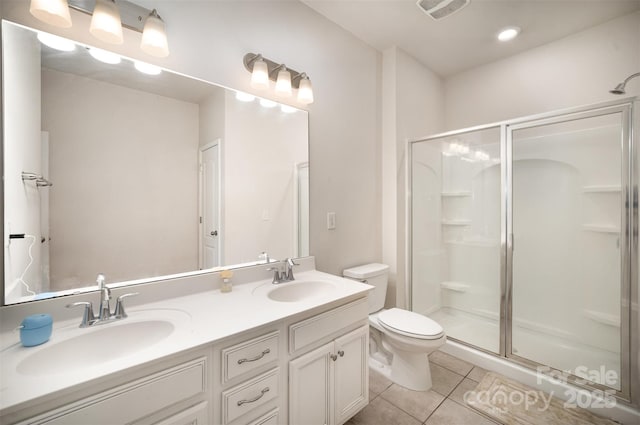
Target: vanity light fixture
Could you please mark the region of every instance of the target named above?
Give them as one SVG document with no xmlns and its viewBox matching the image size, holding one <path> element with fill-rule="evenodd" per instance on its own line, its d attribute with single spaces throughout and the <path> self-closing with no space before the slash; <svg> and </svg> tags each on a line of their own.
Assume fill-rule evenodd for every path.
<svg viewBox="0 0 640 425">
<path fill-rule="evenodd" d="M 72 26 L 69 7 L 92 16 L 89 32 L 97 38 L 105 42 L 113 44 L 123 44 L 123 27 L 142 33 L 142 38 L 140 46 L 141 50 L 150 55 L 163 58 L 169 55 L 169 50 L 164 21 L 159 15 L 156 9 L 150 10 L 125 0 L 97 0 L 93 2 L 85 0 L 31 0 L 30 7 L 30 13 L 40 20 L 51 25 L 68 28 Z M 90 8 L 94 2 L 96 7 Z"/>
<path fill-rule="evenodd" d="M 251 87 L 258 89 L 269 89 L 269 72 L 267 63 L 263 59 L 261 55 L 259 55 L 253 60 L 253 64 L 251 68 Z"/>
<path fill-rule="evenodd" d="M 277 78 L 276 82 L 275 91 L 276 95 L 282 97 L 290 97 L 292 94 L 291 74 L 283 63 L 277 73 Z"/>
<path fill-rule="evenodd" d="M 251 74 L 251 87 L 264 90 L 269 88 L 269 80 L 275 81 L 275 94 L 282 97 L 289 97 L 293 94 L 292 89 L 298 89 L 297 100 L 303 104 L 311 104 L 314 100 L 311 83 L 307 74 L 303 72 L 302 73 L 286 67 L 284 64 L 280 64 L 263 57 L 261 54 L 249 53 L 244 56 L 243 61 L 245 67 Z"/>
<path fill-rule="evenodd" d="M 123 38 L 122 23 L 119 10 L 114 0 L 96 0 L 95 6 L 93 12 L 89 31 L 95 37 L 105 42 L 113 44 L 123 44 Z"/>
<path fill-rule="evenodd" d="M 66 0 L 31 0 L 29 12 L 36 18 L 48 24 L 58 27 L 67 28 L 72 26 L 72 23 L 70 15 L 69 6 Z"/>
<path fill-rule="evenodd" d="M 168 43 L 166 34 L 164 21 L 162 19 L 158 14 L 156 9 L 153 9 L 149 15 L 148 15 L 144 24 L 141 44 L 140 46 L 143 51 L 153 56 L 160 57 L 167 57 L 169 53 Z"/>
</svg>

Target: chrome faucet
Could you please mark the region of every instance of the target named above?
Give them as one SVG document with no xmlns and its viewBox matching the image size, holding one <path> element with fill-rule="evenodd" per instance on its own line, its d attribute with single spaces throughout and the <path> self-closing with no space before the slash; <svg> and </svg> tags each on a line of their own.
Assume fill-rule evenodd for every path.
<svg viewBox="0 0 640 425">
<path fill-rule="evenodd" d="M 107 320 L 111 315 L 110 307 L 111 289 L 107 286 L 105 282 L 106 280 L 104 274 L 97 274 L 97 283 L 100 293 L 100 305 L 98 321 L 102 321 Z"/>
<path fill-rule="evenodd" d="M 111 290 L 106 284 L 106 279 L 104 274 L 98 274 L 96 281 L 100 292 L 100 304 L 98 317 L 96 319 L 92 303 L 87 301 L 77 302 L 69 304 L 65 307 L 70 308 L 80 306 L 84 307 L 83 317 L 80 326 L 82 328 L 101 324 L 125 318 L 127 317 L 122 300 L 127 297 L 138 295 L 138 293 L 129 293 L 119 296 L 116 301 L 116 306 L 112 315 L 110 308 Z"/>
<path fill-rule="evenodd" d="M 281 262 L 277 262 L 274 267 L 267 268 L 266 271 L 274 271 L 274 274 L 272 282 L 273 284 L 277 284 L 281 283 L 288 282 L 295 280 L 293 273 L 293 267 L 299 265 L 297 262 L 296 264 L 292 258 L 288 258 Z"/>
<path fill-rule="evenodd" d="M 285 261 L 286 271 L 286 275 L 285 277 L 286 281 L 291 281 L 295 280 L 293 273 L 293 267 L 299 265 L 299 263 L 295 263 L 293 259 L 288 257 Z"/>
</svg>

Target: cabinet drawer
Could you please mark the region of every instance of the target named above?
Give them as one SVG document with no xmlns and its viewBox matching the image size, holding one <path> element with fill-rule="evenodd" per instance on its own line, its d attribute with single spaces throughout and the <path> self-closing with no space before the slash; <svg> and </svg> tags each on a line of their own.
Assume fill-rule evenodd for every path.
<svg viewBox="0 0 640 425">
<path fill-rule="evenodd" d="M 234 378 L 271 362 L 278 358 L 279 337 L 279 331 L 270 333 L 224 349 L 223 348 L 222 353 L 223 382 L 227 382 Z"/>
<path fill-rule="evenodd" d="M 257 419 L 247 425 L 277 425 L 278 421 L 278 409 L 275 409 Z"/>
<path fill-rule="evenodd" d="M 146 377 L 71 404 L 41 417 L 29 420 L 28 424 L 59 424 L 70 425 L 130 423 L 178 402 L 206 392 L 206 358 L 200 358 Z"/>
<path fill-rule="evenodd" d="M 367 298 L 363 298 L 342 306 L 294 324 L 289 327 L 289 352 L 293 353 L 302 348 L 313 343 L 318 342 L 339 330 L 368 317 L 368 307 Z"/>
<path fill-rule="evenodd" d="M 262 405 L 278 397 L 279 389 L 279 368 L 276 368 L 251 380 L 230 389 L 222 393 L 222 422 L 226 424 Z"/>
<path fill-rule="evenodd" d="M 204 401 L 183 411 L 169 417 L 159 422 L 155 423 L 155 425 L 206 425 L 210 423 L 208 419 L 208 405 L 206 401 Z"/>
</svg>

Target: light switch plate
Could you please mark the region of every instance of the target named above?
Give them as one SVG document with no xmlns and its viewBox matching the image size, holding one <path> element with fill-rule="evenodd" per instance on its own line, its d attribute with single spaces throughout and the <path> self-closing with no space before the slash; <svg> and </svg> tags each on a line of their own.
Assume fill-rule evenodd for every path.
<svg viewBox="0 0 640 425">
<path fill-rule="evenodd" d="M 327 215 L 327 229 L 330 230 L 334 230 L 336 227 L 336 217 L 335 212 L 328 212 Z"/>
</svg>

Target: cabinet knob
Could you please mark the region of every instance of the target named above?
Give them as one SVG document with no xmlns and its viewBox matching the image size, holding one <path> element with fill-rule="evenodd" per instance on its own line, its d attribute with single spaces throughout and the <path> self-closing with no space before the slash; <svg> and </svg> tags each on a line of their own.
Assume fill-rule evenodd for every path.
<svg viewBox="0 0 640 425">
<path fill-rule="evenodd" d="M 330 358 L 334 361 L 336 361 L 338 356 L 334 354 L 330 354 Z"/>
<path fill-rule="evenodd" d="M 345 353 L 344 352 L 343 350 L 339 350 L 338 353 L 339 356 L 342 357 L 343 357 Z"/>
</svg>

